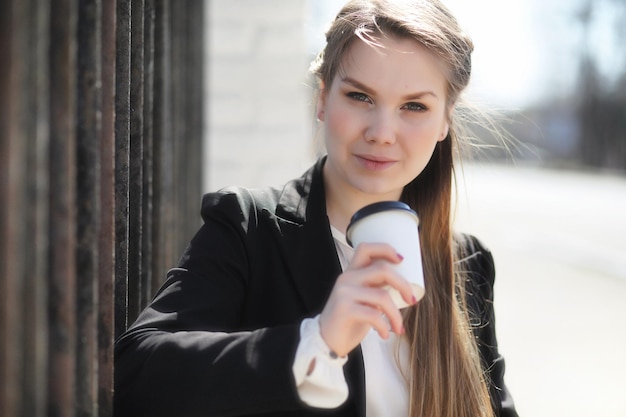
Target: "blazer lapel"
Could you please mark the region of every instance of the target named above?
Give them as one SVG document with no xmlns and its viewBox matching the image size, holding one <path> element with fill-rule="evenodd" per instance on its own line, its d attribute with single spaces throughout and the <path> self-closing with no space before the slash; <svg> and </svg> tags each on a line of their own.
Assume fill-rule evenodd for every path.
<svg viewBox="0 0 626 417">
<path fill-rule="evenodd" d="M 287 184 L 284 188 L 276 209 L 278 231 L 282 236 L 278 241 L 282 243 L 287 262 L 298 292 L 308 312 L 312 316 L 321 312 L 338 276 L 342 272 L 327 216 L 322 171 L 326 158 L 322 158 L 306 173 L 300 178 Z M 350 359 L 346 366 L 346 375 L 350 387 L 352 404 L 356 416 L 365 416 L 365 377 L 362 352 L 359 346 L 350 353 Z"/>
<path fill-rule="evenodd" d="M 342 272 L 335 248 L 326 211 L 322 173 L 322 169 L 325 159 L 322 158 L 306 173 L 302 177 L 287 184 L 284 188 L 277 206 L 276 213 L 279 231 L 287 263 L 300 296 L 310 314 L 316 314 L 320 312 L 325 303 L 337 277 Z"/>
<path fill-rule="evenodd" d="M 292 223 L 281 223 L 280 228 L 284 238 L 284 251 L 287 255 L 287 262 L 299 294 L 309 314 L 314 315 L 321 311 L 332 289 L 335 280 L 341 272 L 338 258 L 332 242 L 328 242 L 328 236 L 329 232 L 325 230 L 329 227 L 327 222 L 309 222 L 299 226 Z"/>
</svg>

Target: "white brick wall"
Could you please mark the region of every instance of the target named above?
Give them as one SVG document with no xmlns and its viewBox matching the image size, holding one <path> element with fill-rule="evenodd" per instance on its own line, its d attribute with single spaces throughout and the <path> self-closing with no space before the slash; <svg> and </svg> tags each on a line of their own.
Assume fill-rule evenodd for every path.
<svg viewBox="0 0 626 417">
<path fill-rule="evenodd" d="M 311 58 L 308 54 L 305 26 L 307 7 L 306 0 L 208 0 L 207 14 L 208 58 L 208 96 L 207 105 L 205 190 L 210 191 L 228 185 L 256 186 L 282 183 L 302 173 L 312 161 L 312 141 L 313 131 L 310 81 L 306 72 Z"/>
</svg>

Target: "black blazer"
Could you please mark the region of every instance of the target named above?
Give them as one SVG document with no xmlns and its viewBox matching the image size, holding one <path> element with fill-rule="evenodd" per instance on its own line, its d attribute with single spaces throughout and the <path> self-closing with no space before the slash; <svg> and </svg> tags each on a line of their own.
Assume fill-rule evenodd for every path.
<svg viewBox="0 0 626 417">
<path fill-rule="evenodd" d="M 350 395 L 346 403 L 337 409 L 325 410 L 308 407 L 299 400 L 292 372 L 301 319 L 320 313 L 341 270 L 326 213 L 322 171 L 323 159 L 301 177 L 283 187 L 252 190 L 232 188 L 204 196 L 201 211 L 204 223 L 184 253 L 178 267 L 170 271 L 166 282 L 129 330 L 117 341 L 115 349 L 115 416 L 141 417 L 234 416 L 365 416 L 365 384 L 362 354 L 358 347 L 351 353 L 345 369 Z M 503 382 L 504 363 L 497 350 L 492 302 L 494 273 L 492 257 L 474 238 L 466 238 L 464 245 L 469 251 L 468 303 L 476 319 L 483 323 L 476 330 L 484 363 L 493 383 L 491 393 L 500 416 L 517 416 Z"/>
</svg>

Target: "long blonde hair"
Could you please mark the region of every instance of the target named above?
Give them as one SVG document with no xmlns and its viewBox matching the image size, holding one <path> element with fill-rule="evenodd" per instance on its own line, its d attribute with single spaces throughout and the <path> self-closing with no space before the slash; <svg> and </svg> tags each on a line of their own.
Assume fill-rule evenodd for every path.
<svg viewBox="0 0 626 417">
<path fill-rule="evenodd" d="M 462 31 L 453 15 L 437 0 L 354 0 L 347 3 L 339 13 L 326 34 L 327 44 L 312 65 L 311 70 L 325 86 L 330 86 L 340 67 L 345 53 L 357 38 L 377 46 L 377 36 L 392 36 L 414 40 L 427 48 L 447 65 L 447 98 L 449 125 L 449 136 L 437 145 L 433 155 L 423 172 L 404 188 L 401 199 L 410 205 L 420 215 L 422 252 L 426 282 L 426 295 L 417 305 L 404 310 L 404 322 L 410 344 L 410 373 L 407 378 L 410 388 L 410 417 L 480 417 L 493 416 L 487 383 L 469 321 L 461 272 L 454 269 L 456 252 L 453 248 L 451 221 L 452 180 L 454 175 L 454 156 L 459 141 L 458 126 L 454 113 L 455 103 L 470 80 L 472 41 Z"/>
</svg>

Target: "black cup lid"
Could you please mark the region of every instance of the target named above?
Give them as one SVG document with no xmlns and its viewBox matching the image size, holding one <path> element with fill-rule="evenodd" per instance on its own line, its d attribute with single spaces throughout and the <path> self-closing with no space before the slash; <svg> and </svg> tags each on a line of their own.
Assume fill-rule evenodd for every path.
<svg viewBox="0 0 626 417">
<path fill-rule="evenodd" d="M 368 216 L 381 212 L 391 210 L 401 210 L 406 211 L 417 217 L 416 212 L 409 207 L 406 203 L 398 201 L 381 201 L 366 206 L 360 209 L 352 216 L 346 231 L 346 239 L 348 244 L 352 246 L 350 239 L 350 229 L 359 221 Z"/>
</svg>

